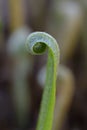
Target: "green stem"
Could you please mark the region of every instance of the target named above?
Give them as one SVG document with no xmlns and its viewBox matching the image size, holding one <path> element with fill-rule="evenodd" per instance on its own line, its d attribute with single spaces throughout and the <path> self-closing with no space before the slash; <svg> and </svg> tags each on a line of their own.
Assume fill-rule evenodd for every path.
<svg viewBox="0 0 87 130">
<path fill-rule="evenodd" d="M 52 128 L 53 115 L 55 102 L 56 86 L 56 79 L 57 71 L 59 60 L 59 49 L 58 45 L 56 41 L 53 37 L 46 33 L 42 32 L 36 32 L 29 35 L 29 37 L 27 39 L 26 44 L 28 49 L 31 54 L 42 54 L 46 49 L 46 45 L 49 48 L 48 53 L 49 51 L 48 56 L 47 69 L 46 82 L 43 95 L 42 99 L 41 106 L 37 128 L 36 130 L 51 130 Z"/>
</svg>

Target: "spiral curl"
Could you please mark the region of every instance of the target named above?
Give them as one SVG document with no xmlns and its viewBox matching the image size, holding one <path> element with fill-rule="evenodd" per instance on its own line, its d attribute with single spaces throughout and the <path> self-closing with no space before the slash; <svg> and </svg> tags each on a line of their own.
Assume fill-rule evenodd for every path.
<svg viewBox="0 0 87 130">
<path fill-rule="evenodd" d="M 30 53 L 34 55 L 38 55 L 43 54 L 46 50 L 48 46 L 49 50 L 48 48 L 48 54 L 47 69 L 46 80 L 46 84 L 44 90 L 42 99 L 41 106 L 37 128 L 36 130 L 51 130 L 52 128 L 53 115 L 55 103 L 56 93 L 56 81 L 57 71 L 59 60 L 59 49 L 58 45 L 56 41 L 53 37 L 48 34 L 44 32 L 35 32 L 31 34 L 30 34 L 27 39 L 26 41 L 26 45 L 27 49 Z"/>
</svg>

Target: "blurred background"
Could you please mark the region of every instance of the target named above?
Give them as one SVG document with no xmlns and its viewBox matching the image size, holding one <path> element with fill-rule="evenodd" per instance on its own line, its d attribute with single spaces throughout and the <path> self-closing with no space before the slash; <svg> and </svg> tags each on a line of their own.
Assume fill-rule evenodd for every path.
<svg viewBox="0 0 87 130">
<path fill-rule="evenodd" d="M 45 79 L 45 70 L 46 66 L 47 54 L 39 56 L 32 56 L 26 51 L 25 44 L 27 36 L 31 33 L 35 31 L 44 31 L 52 35 L 57 41 L 59 45 L 60 49 L 60 64 L 58 68 L 57 83 L 57 87 L 55 108 L 54 115 L 53 126 L 52 130 L 87 130 L 87 1 L 85 0 L 0 0 L 0 130 L 35 130 L 40 106 L 41 99 L 44 87 Z"/>
</svg>

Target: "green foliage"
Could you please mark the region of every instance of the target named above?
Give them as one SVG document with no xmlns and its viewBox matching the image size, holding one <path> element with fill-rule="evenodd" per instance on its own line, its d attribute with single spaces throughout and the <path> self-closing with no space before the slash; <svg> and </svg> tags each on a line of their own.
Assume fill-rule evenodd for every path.
<svg viewBox="0 0 87 130">
<path fill-rule="evenodd" d="M 40 112 L 39 117 L 39 118 L 36 130 L 51 130 L 52 128 L 53 115 L 55 102 L 56 86 L 56 80 L 57 70 L 59 62 L 59 49 L 58 45 L 56 41 L 53 37 L 48 34 L 44 32 L 37 32 L 30 34 L 27 39 L 26 44 L 28 50 L 31 54 L 35 54 L 36 55 L 44 53 L 46 49 L 46 45 L 48 48 L 48 56 L 47 69 L 46 78 L 46 82 L 43 95 L 42 99 Z"/>
</svg>

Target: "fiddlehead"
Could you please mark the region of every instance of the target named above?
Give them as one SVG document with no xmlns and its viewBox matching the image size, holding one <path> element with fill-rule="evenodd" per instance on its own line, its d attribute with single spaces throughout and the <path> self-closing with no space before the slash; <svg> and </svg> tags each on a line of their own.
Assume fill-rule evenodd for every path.
<svg viewBox="0 0 87 130">
<path fill-rule="evenodd" d="M 53 116 L 55 101 L 56 85 L 56 77 L 57 71 L 59 60 L 59 49 L 58 45 L 56 41 L 53 37 L 46 33 L 42 32 L 34 32 L 36 33 L 32 33 L 27 39 L 26 43 L 28 51 L 32 54 L 35 54 L 36 55 L 44 53 L 47 47 L 49 48 L 48 51 L 48 56 L 47 69 L 46 78 L 46 82 L 43 95 L 42 99 L 40 112 L 39 117 L 37 128 L 37 130 L 51 130 L 52 126 Z"/>
</svg>

